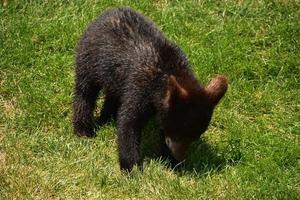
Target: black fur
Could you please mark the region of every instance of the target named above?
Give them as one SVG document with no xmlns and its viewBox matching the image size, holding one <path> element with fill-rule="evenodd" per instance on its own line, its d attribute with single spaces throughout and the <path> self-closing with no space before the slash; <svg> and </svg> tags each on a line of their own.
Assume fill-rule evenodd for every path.
<svg viewBox="0 0 300 200">
<path fill-rule="evenodd" d="M 77 47 L 76 62 L 76 81 L 74 101 L 74 111 L 73 122 L 75 133 L 81 136 L 95 136 L 95 125 L 93 114 L 97 97 L 100 90 L 104 90 L 106 97 L 100 116 L 97 120 L 98 124 L 103 125 L 112 118 L 117 118 L 119 158 L 121 169 L 130 171 L 135 164 L 140 165 L 139 146 L 141 138 L 141 130 L 149 118 L 155 114 L 159 116 L 161 129 L 165 132 L 168 126 L 174 126 L 181 130 L 181 120 L 174 123 L 177 119 L 190 121 L 195 124 L 199 122 L 184 118 L 186 111 L 180 109 L 189 108 L 192 104 L 174 101 L 169 108 L 166 104 L 168 96 L 170 75 L 174 75 L 179 84 L 192 93 L 198 92 L 202 99 L 201 106 L 195 105 L 196 114 L 203 116 L 205 122 L 196 125 L 202 132 L 207 128 L 213 108 L 208 102 L 208 98 L 203 93 L 203 87 L 199 85 L 190 68 L 185 55 L 178 46 L 166 39 L 153 23 L 138 13 L 128 8 L 120 8 L 107 11 L 90 24 L 81 39 Z M 183 133 L 173 133 L 176 134 L 183 137 Z M 175 111 L 170 108 L 180 108 Z"/>
</svg>

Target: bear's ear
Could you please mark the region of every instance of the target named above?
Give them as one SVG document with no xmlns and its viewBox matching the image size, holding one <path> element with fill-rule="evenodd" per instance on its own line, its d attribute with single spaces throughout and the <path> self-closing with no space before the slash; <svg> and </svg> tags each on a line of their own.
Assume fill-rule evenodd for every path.
<svg viewBox="0 0 300 200">
<path fill-rule="evenodd" d="M 226 92 L 228 87 L 228 83 L 227 79 L 223 76 L 221 75 L 219 75 L 212 79 L 208 85 L 205 89 L 211 102 L 214 106 L 217 105 L 220 100 L 224 95 Z"/>
<path fill-rule="evenodd" d="M 168 78 L 168 83 L 166 96 L 164 100 L 164 106 L 168 108 L 172 102 L 172 101 L 177 100 L 185 100 L 187 99 L 189 94 L 188 93 L 186 89 L 185 89 L 179 84 L 174 75 L 170 75 Z"/>
<path fill-rule="evenodd" d="M 169 77 L 168 84 L 168 89 L 171 93 L 172 98 L 173 97 L 176 97 L 182 99 L 186 99 L 188 98 L 188 94 L 187 90 L 182 87 L 178 82 L 175 76 L 174 75 L 170 75 Z"/>
</svg>

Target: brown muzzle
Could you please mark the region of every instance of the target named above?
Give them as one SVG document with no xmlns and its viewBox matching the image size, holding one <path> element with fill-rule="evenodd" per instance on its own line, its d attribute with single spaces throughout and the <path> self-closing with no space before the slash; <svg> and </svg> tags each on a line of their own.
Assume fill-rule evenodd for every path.
<svg viewBox="0 0 300 200">
<path fill-rule="evenodd" d="M 176 160 L 180 161 L 184 160 L 186 156 L 186 152 L 188 148 L 189 145 L 185 143 L 176 142 L 171 139 L 170 137 L 166 137 L 165 140 L 166 144 L 170 150 L 173 156 Z"/>
</svg>

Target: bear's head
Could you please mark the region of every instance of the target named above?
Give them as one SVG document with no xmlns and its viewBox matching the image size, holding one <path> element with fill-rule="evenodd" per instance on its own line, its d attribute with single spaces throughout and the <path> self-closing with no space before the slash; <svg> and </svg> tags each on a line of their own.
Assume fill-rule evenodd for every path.
<svg viewBox="0 0 300 200">
<path fill-rule="evenodd" d="M 167 93 L 164 102 L 166 110 L 166 115 L 163 121 L 165 136 L 165 141 L 173 156 L 176 160 L 180 161 L 184 159 L 186 155 L 186 152 L 190 144 L 198 139 L 202 133 L 206 131 L 210 122 L 213 111 L 215 107 L 226 92 L 228 85 L 227 79 L 224 76 L 218 75 L 209 83 L 207 87 L 202 87 L 198 84 L 193 84 L 192 87 L 181 84 L 178 82 L 175 76 L 171 75 L 169 76 Z"/>
</svg>

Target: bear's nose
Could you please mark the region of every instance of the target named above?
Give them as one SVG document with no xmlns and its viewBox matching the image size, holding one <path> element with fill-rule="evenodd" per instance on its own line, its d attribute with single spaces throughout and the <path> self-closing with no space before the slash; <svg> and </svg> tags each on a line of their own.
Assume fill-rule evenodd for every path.
<svg viewBox="0 0 300 200">
<path fill-rule="evenodd" d="M 173 156 L 176 160 L 181 161 L 185 158 L 186 150 L 188 145 L 186 145 L 182 143 L 173 141 L 170 137 L 166 137 L 165 140 L 165 142 L 168 147 L 172 153 Z"/>
</svg>

